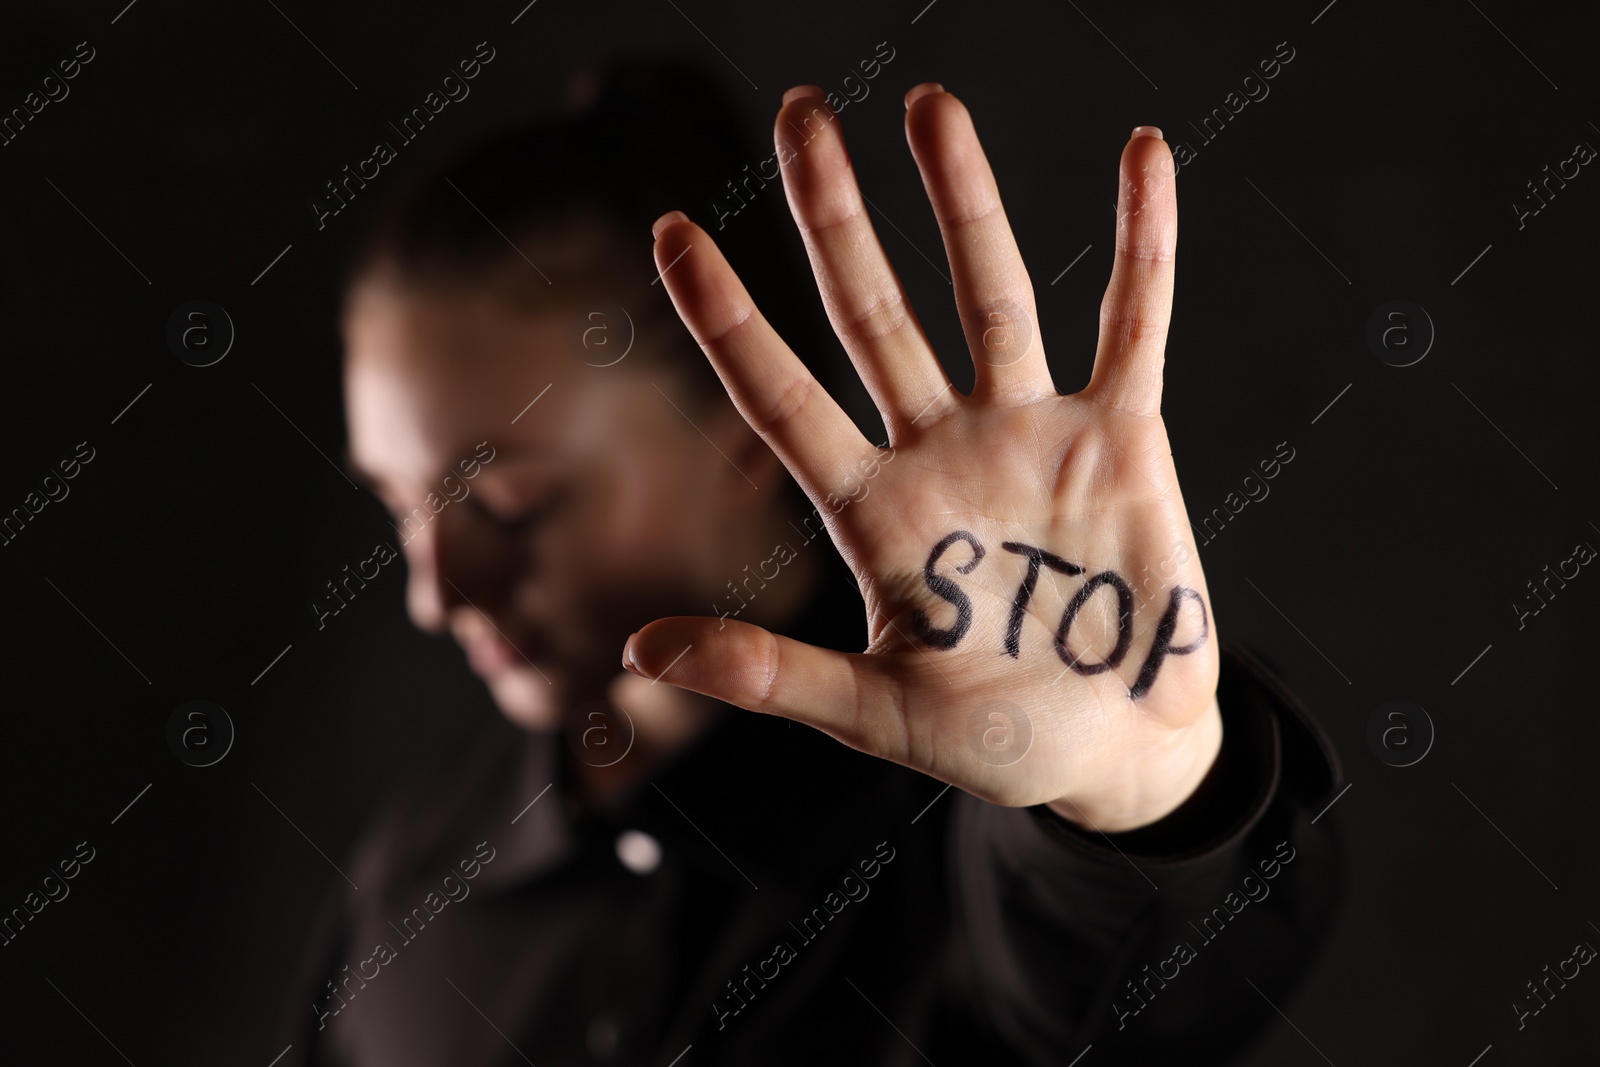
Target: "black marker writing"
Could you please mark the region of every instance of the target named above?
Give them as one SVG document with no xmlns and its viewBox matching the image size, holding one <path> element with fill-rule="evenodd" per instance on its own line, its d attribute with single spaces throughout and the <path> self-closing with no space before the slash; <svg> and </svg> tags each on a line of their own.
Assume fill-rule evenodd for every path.
<svg viewBox="0 0 1600 1067">
<path fill-rule="evenodd" d="M 1043 549 L 1014 542 L 1004 542 L 1001 547 L 1007 551 L 1028 556 L 1028 568 L 1024 579 L 1014 599 L 1005 637 L 1005 650 L 1014 658 L 1019 657 L 1021 628 L 1027 605 L 1036 589 L 1041 563 L 1060 573 L 1075 575 L 1083 573 L 1083 568 Z"/>
<path fill-rule="evenodd" d="M 1086 677 L 1117 669 L 1129 653 L 1133 638 L 1134 590 L 1119 573 L 1107 569 L 1088 578 L 1068 602 L 1052 640 L 1057 655 L 1073 672 Z M 1192 588 L 1177 585 L 1170 590 L 1169 601 L 1157 625 L 1152 646 L 1127 696 L 1136 702 L 1150 691 L 1167 657 L 1189 655 L 1202 650 L 1210 637 L 1208 613 L 1202 596 Z M 954 568 L 957 574 L 968 575 L 983 561 L 987 550 L 971 532 L 957 529 L 934 545 L 922 570 L 927 589 L 956 608 L 955 623 L 944 629 L 933 626 L 926 611 L 914 609 L 911 625 L 923 643 L 934 650 L 953 649 L 971 629 L 974 615 L 972 601 L 953 579 L 935 572 L 938 562 L 956 541 L 965 541 L 973 550 L 972 558 Z M 1068 575 L 1084 574 L 1084 568 L 1042 548 L 1008 540 L 1002 543 L 1003 550 L 1027 557 L 1028 569 L 1014 597 L 1003 642 L 1004 653 L 1019 659 L 1022 624 L 1043 566 Z M 1117 595 L 1117 638 L 1114 646 L 1102 661 L 1085 663 L 1082 654 L 1072 650 L 1069 638 L 1078 614 L 1102 587 L 1111 587 Z M 1193 600 L 1200 613 L 1200 635 L 1180 647 L 1171 643 L 1178 628 L 1182 606 L 1185 600 Z"/>
<path fill-rule="evenodd" d="M 956 622 L 948 629 L 937 629 L 932 626 L 926 613 L 919 609 L 913 613 L 912 624 L 918 637 L 932 649 L 952 649 L 965 635 L 971 626 L 973 618 L 971 601 L 953 580 L 939 575 L 935 571 L 935 565 L 946 551 L 958 540 L 964 540 L 972 546 L 974 554 L 970 560 L 955 569 L 961 574 L 970 573 L 984 558 L 986 551 L 974 535 L 966 530 L 958 530 L 949 534 L 934 546 L 924 567 L 924 580 L 931 592 L 955 606 L 957 613 Z"/>
<path fill-rule="evenodd" d="M 1179 586 L 1173 588 L 1169 598 L 1169 604 L 1158 625 L 1155 641 L 1134 685 L 1129 690 L 1130 699 L 1137 700 L 1149 691 L 1164 659 L 1169 655 L 1186 655 L 1194 653 L 1204 646 L 1209 636 L 1209 627 L 1205 605 L 1199 593 L 1187 587 Z M 1199 636 L 1190 643 L 1180 647 L 1171 646 L 1171 639 L 1176 630 L 1180 609 L 1184 599 L 1193 599 L 1200 611 L 1202 628 Z"/>
<path fill-rule="evenodd" d="M 1116 668 L 1126 655 L 1132 640 L 1131 618 L 1133 611 L 1133 593 L 1127 582 L 1113 571 L 1103 571 L 1090 578 L 1079 590 L 1066 607 L 1054 639 L 1055 650 L 1066 665 L 1080 675 L 1093 675 Z M 1067 639 L 1072 625 L 1081 609 L 1100 587 L 1107 584 L 1116 589 L 1118 600 L 1118 635 L 1115 647 L 1106 659 L 1098 663 L 1083 664 L 1080 656 L 1071 652 L 1067 646 Z M 1158 645 L 1161 639 L 1158 632 Z"/>
</svg>

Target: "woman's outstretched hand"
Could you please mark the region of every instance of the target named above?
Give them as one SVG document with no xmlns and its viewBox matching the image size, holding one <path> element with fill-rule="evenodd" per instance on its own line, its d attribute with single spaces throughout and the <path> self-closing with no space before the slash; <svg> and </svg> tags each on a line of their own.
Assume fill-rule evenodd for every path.
<svg viewBox="0 0 1600 1067">
<path fill-rule="evenodd" d="M 1214 762 L 1221 740 L 1216 629 L 1159 409 L 1176 240 L 1175 167 L 1159 129 L 1138 127 L 1122 153 L 1114 264 L 1103 304 L 1092 378 L 1082 391 L 1063 397 L 1050 379 L 1029 278 L 967 108 L 939 86 L 925 83 L 907 94 L 906 133 L 940 227 L 976 376 L 971 396 L 956 392 L 931 349 L 873 230 L 844 145 L 839 120 L 811 86 L 788 92 L 774 127 L 785 190 L 833 326 L 882 415 L 892 451 L 874 447 L 765 320 L 708 234 L 675 211 L 655 224 L 655 260 L 680 316 L 712 362 L 735 405 L 811 497 L 859 584 L 869 618 L 870 647 L 855 655 L 820 649 L 738 621 L 684 617 L 655 620 L 628 640 L 623 663 L 637 672 L 753 711 L 781 715 L 815 726 L 855 749 L 911 767 L 1002 806 L 1046 804 L 1072 822 L 1110 832 L 1157 821 L 1189 796 Z M 858 492 L 864 470 L 872 477 L 870 494 Z"/>
</svg>

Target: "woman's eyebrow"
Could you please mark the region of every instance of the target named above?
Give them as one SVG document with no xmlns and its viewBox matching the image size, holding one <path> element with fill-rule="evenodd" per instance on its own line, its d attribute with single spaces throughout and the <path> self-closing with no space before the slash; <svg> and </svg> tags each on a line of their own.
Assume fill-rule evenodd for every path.
<svg viewBox="0 0 1600 1067">
<path fill-rule="evenodd" d="M 364 467 L 356 458 L 350 447 L 346 445 L 342 453 L 342 469 L 362 487 L 376 494 L 387 485 L 386 480 L 379 474 Z M 542 460 L 548 455 L 549 448 L 538 444 L 515 443 L 498 446 L 491 460 L 482 463 L 479 470 L 502 457 L 522 462 Z M 439 477 L 445 477 L 457 474 L 459 465 L 475 459 L 475 453 L 469 452 L 456 464 L 442 468 Z"/>
<path fill-rule="evenodd" d="M 489 460 L 479 460 L 484 467 L 492 466 L 505 458 L 520 462 L 535 461 L 552 461 L 557 451 L 549 442 L 542 440 L 535 441 L 487 442 L 495 449 Z M 465 462 L 477 457 L 477 452 L 467 452 L 461 462 Z"/>
</svg>

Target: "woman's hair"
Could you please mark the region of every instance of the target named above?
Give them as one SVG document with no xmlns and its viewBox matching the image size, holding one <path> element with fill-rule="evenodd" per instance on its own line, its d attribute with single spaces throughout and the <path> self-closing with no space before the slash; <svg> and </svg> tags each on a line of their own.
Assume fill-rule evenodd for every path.
<svg viewBox="0 0 1600 1067">
<path fill-rule="evenodd" d="M 774 327 L 827 385 L 832 374 L 821 368 L 839 363 L 836 344 L 820 322 L 812 277 L 786 218 L 781 181 L 749 180 L 757 162 L 772 154 L 752 152 L 739 132 L 739 117 L 717 85 L 696 70 L 668 59 L 621 59 L 585 73 L 574 84 L 578 103 L 569 113 L 506 131 L 476 144 L 407 185 L 385 206 L 350 265 L 345 289 L 380 272 L 408 285 L 492 291 L 512 306 L 572 315 L 574 340 L 583 336 L 582 317 L 600 300 L 624 307 L 635 329 L 663 340 L 637 349 L 647 360 L 665 357 L 696 403 L 724 392 L 714 373 L 674 311 L 648 249 L 651 222 L 670 209 L 682 209 L 711 233 Z"/>
</svg>

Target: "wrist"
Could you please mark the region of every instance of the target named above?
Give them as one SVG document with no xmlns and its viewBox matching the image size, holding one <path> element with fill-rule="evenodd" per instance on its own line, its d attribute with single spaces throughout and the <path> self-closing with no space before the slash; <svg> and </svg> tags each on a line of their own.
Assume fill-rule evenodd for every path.
<svg viewBox="0 0 1600 1067">
<path fill-rule="evenodd" d="M 1128 770 L 1124 779 L 1080 796 L 1065 796 L 1046 805 L 1059 816 L 1082 829 L 1108 833 L 1125 832 L 1151 825 L 1175 811 L 1192 796 L 1215 764 L 1221 750 L 1223 729 L 1219 704 L 1214 694 L 1207 710 L 1189 726 L 1160 738 L 1152 747 L 1119 763 Z"/>
</svg>

